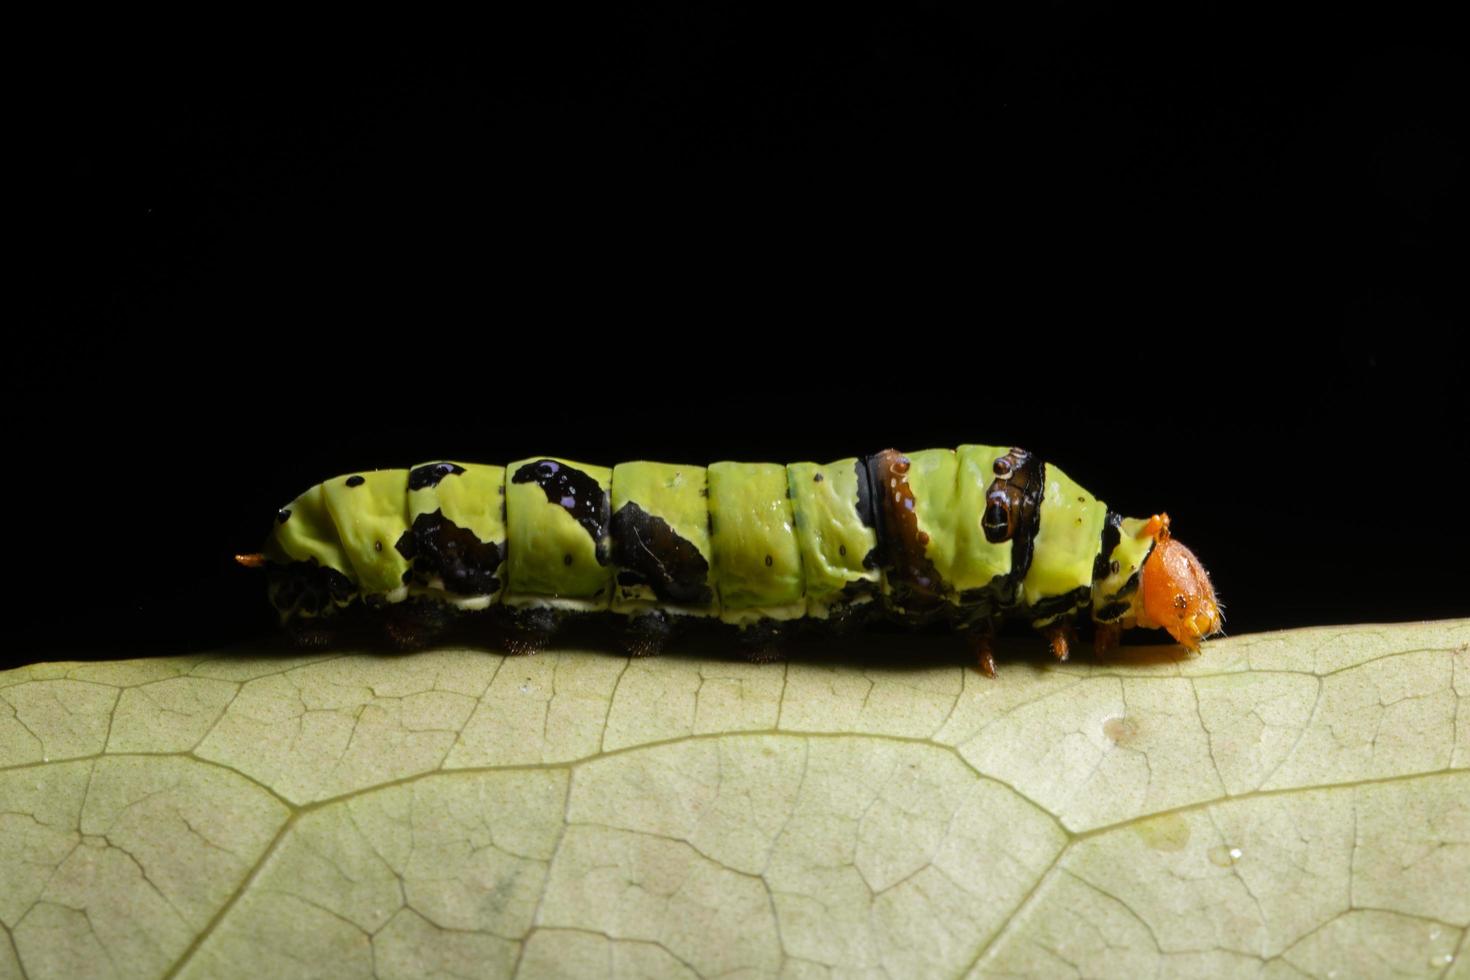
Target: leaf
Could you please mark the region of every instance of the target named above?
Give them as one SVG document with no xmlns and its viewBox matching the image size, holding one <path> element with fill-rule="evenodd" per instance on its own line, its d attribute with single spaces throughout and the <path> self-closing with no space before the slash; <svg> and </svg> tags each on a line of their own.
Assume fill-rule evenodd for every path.
<svg viewBox="0 0 1470 980">
<path fill-rule="evenodd" d="M 455 649 L 404 656 L 227 654 L 124 662 L 38 664 L 0 676 L 0 977 L 105 976 L 741 975 L 1044 975 L 1135 976 L 1467 974 L 1470 892 L 1470 620 L 1333 628 L 1230 638 L 1176 663 L 1172 647 L 1130 651 L 1105 663 L 1008 659 L 997 681 L 934 656 L 934 640 L 887 635 L 827 645 L 828 658 L 765 666 L 673 656 L 630 661 L 604 652 L 565 651 L 521 659 Z"/>
</svg>

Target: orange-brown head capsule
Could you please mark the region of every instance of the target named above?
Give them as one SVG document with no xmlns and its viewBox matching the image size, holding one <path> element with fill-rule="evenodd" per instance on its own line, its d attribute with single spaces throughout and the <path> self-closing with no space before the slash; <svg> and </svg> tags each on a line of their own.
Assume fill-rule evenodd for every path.
<svg viewBox="0 0 1470 980">
<path fill-rule="evenodd" d="M 1191 650 L 1197 650 L 1202 639 L 1219 631 L 1223 620 L 1221 610 L 1208 574 L 1196 556 L 1186 547 L 1170 536 L 1165 516 L 1155 545 L 1142 570 L 1140 588 L 1143 607 L 1137 625 L 1165 629 L 1182 645 Z"/>
</svg>

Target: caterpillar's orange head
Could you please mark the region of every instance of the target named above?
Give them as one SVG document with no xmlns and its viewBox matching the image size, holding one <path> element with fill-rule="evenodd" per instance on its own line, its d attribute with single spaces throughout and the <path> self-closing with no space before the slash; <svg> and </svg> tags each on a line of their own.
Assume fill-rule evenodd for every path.
<svg viewBox="0 0 1470 980">
<path fill-rule="evenodd" d="M 1155 544 L 1142 570 L 1140 586 L 1142 608 L 1137 625 L 1165 629 L 1180 644 L 1191 650 L 1197 650 L 1202 639 L 1221 630 L 1223 616 L 1211 582 L 1202 564 L 1190 550 L 1170 535 L 1167 514 L 1154 516 L 1148 528 L 1155 533 Z"/>
</svg>

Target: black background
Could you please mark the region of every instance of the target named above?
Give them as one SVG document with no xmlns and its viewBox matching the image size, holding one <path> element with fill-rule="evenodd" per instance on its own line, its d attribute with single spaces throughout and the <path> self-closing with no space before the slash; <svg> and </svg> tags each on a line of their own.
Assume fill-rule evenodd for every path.
<svg viewBox="0 0 1470 980">
<path fill-rule="evenodd" d="M 229 559 L 259 547 L 276 507 L 330 474 L 448 457 L 498 462 L 546 452 L 590 461 L 838 458 L 881 449 L 1012 441 L 1042 453 L 1116 508 L 1142 516 L 1162 509 L 1212 571 L 1233 631 L 1467 614 L 1470 489 L 1455 476 L 1465 452 L 1467 360 L 1456 330 L 1462 316 L 1464 141 L 1454 110 L 1466 75 L 1442 24 L 1240 12 L 1135 10 L 1131 5 L 930 5 L 773 14 L 647 5 L 598 21 L 449 23 L 414 53 L 342 35 L 285 48 L 294 25 L 272 24 L 258 41 L 211 29 L 165 45 L 106 42 L 60 55 L 38 84 L 50 232 L 39 240 L 46 325 L 17 337 L 7 373 L 16 488 L 9 662 L 192 650 L 272 633 L 261 582 Z"/>
</svg>

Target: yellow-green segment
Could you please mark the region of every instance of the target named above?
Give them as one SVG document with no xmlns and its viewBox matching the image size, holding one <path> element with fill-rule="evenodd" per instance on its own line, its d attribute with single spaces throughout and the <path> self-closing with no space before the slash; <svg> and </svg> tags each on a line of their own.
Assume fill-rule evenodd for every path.
<svg viewBox="0 0 1470 980">
<path fill-rule="evenodd" d="M 709 567 L 713 565 L 713 553 L 708 526 L 709 522 L 707 470 L 701 466 L 638 461 L 616 465 L 612 472 L 612 514 L 616 515 L 629 503 L 667 523 L 674 533 L 694 547 Z M 705 584 L 710 586 L 710 601 L 702 604 L 681 603 L 672 605 L 660 603 L 654 587 L 647 582 L 617 581 L 614 588 L 611 611 L 630 615 L 659 607 L 682 613 L 709 616 L 718 615 L 719 605 L 708 573 Z M 635 539 L 630 546 L 648 549 L 649 543 Z"/>
<path fill-rule="evenodd" d="M 763 617 L 780 620 L 797 618 L 805 614 L 801 553 L 794 532 L 794 511 L 788 493 L 789 482 L 786 467 L 778 464 L 719 462 L 708 467 L 709 493 L 708 501 L 717 585 L 721 602 L 721 619 L 731 623 L 747 623 Z"/>
<path fill-rule="evenodd" d="M 978 518 L 985 508 L 985 492 L 994 476 L 994 461 L 1008 452 L 1008 447 L 977 445 L 961 445 L 956 452 L 956 489 L 952 505 L 964 518 L 956 522 L 953 555 L 952 580 L 958 593 L 999 585 L 997 581 L 1012 573 L 1012 549 L 1009 543 L 993 544 L 987 540 Z"/>
<path fill-rule="evenodd" d="M 1045 599 L 1064 596 L 1092 585 L 1094 565 L 1100 548 L 1101 533 L 1106 517 L 1107 507 L 1055 466 L 1046 464 L 1044 497 L 1040 509 L 1040 525 L 1033 545 L 1031 565 L 1022 583 L 1022 599 L 1027 606 L 1035 606 Z"/>
<path fill-rule="evenodd" d="M 1112 621 L 1121 619 L 1127 610 L 1118 608 L 1120 602 L 1126 607 L 1137 590 L 1139 574 L 1154 542 L 1153 537 L 1145 533 L 1149 520 L 1128 518 L 1121 521 L 1119 541 L 1111 553 L 1107 573 L 1092 585 L 1093 618 L 1100 621 Z"/>
<path fill-rule="evenodd" d="M 396 594 L 407 595 L 403 576 L 410 566 L 394 546 L 408 528 L 407 469 L 391 469 L 364 472 L 335 478 L 322 485 L 324 501 L 355 574 L 354 578 L 363 594 Z"/>
<path fill-rule="evenodd" d="M 502 548 L 507 540 L 504 501 L 506 467 L 469 463 L 453 463 L 461 472 L 442 476 L 433 483 L 409 491 L 409 524 L 419 516 L 439 513 L 459 527 L 469 529 L 480 542 L 499 544 Z"/>
<path fill-rule="evenodd" d="M 605 522 L 602 539 L 595 539 L 562 502 L 551 500 L 543 487 L 533 480 L 516 482 L 516 473 L 545 459 L 588 475 L 605 495 L 610 490 L 612 469 L 578 463 L 554 457 L 537 457 L 513 463 L 506 468 L 507 586 L 503 602 L 513 605 L 552 601 L 553 605 L 577 611 L 607 610 L 611 601 L 612 567 L 607 550 Z"/>
<path fill-rule="evenodd" d="M 866 603 L 881 592 L 881 574 L 877 565 L 877 533 L 857 510 L 861 497 L 859 483 L 861 462 L 854 457 L 823 465 L 807 462 L 790 464 L 786 467 L 795 528 L 804 580 L 807 615 L 826 619 L 834 605 L 849 600 Z"/>
</svg>

